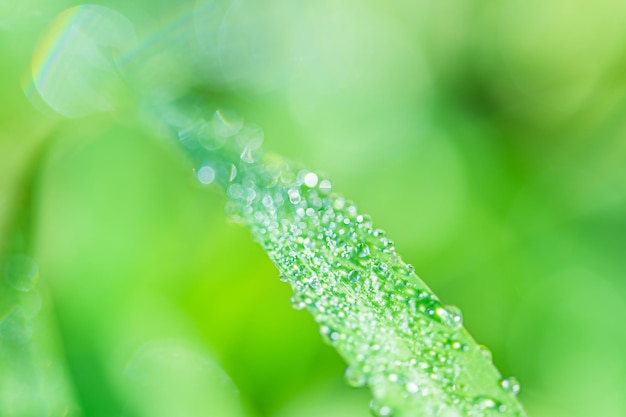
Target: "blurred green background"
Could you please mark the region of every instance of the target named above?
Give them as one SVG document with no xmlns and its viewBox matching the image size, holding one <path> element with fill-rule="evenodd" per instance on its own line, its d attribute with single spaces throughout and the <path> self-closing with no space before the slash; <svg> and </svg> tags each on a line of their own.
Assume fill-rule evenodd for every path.
<svg viewBox="0 0 626 417">
<path fill-rule="evenodd" d="M 354 202 L 394 239 L 399 252 L 445 303 L 459 305 L 472 336 L 492 350 L 495 363 L 504 376 L 515 375 L 522 383 L 521 399 L 531 417 L 623 417 L 626 413 L 626 37 L 626 3 L 621 1 L 545 0 L 462 1 L 458 0 L 322 1 L 253 0 L 124 2 L 117 0 L 98 2 L 122 13 L 103 32 L 127 31 L 124 21 L 132 23 L 136 37 L 98 50 L 140 48 L 133 68 L 127 68 L 125 85 L 81 54 L 59 54 L 73 74 L 33 93 L 31 61 L 36 46 L 55 17 L 75 2 L 50 0 L 0 1 L 0 239 L 5 280 L 14 254 L 24 252 L 37 261 L 39 280 L 32 291 L 20 291 L 5 282 L 0 291 L 0 416 L 178 416 L 367 417 L 368 392 L 346 388 L 342 380 L 344 365 L 331 347 L 324 345 L 309 314 L 291 309 L 289 288 L 244 228 L 226 222 L 224 197 L 215 187 L 199 185 L 174 139 L 146 121 L 137 111 L 145 97 L 175 97 L 191 90 L 235 109 L 265 130 L 265 147 L 329 176 L 336 190 Z M 76 36 L 90 28 L 89 22 L 68 19 L 58 31 Z M 52 111 L 59 104 L 88 115 L 68 120 Z M 113 103 L 113 111 L 101 112 L 98 103 Z"/>
</svg>

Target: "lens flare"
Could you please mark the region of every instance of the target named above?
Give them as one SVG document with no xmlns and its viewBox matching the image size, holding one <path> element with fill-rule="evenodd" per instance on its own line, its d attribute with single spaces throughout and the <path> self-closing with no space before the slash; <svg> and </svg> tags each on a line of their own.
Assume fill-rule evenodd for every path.
<svg viewBox="0 0 626 417">
<path fill-rule="evenodd" d="M 38 93 L 46 104 L 61 115 L 72 118 L 82 117 L 95 113 L 114 110 L 121 93 L 125 88 L 119 73 L 116 59 L 135 43 L 135 33 L 132 24 L 121 14 L 108 8 L 94 5 L 83 5 L 68 9 L 59 15 L 44 35 L 34 53 L 32 61 L 32 87 L 25 90 Z"/>
</svg>

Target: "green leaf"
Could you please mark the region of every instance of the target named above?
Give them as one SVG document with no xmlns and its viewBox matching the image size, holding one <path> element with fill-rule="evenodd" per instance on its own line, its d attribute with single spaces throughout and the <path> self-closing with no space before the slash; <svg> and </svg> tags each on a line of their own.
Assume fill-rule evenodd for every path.
<svg viewBox="0 0 626 417">
<path fill-rule="evenodd" d="M 229 138 L 220 149 L 201 147 L 205 122 L 201 121 L 180 138 L 198 163 L 198 179 L 204 183 L 215 181 L 224 187 L 229 198 L 228 209 L 233 219 L 247 225 L 278 268 L 282 279 L 293 287 L 292 305 L 298 309 L 307 309 L 319 324 L 323 339 L 335 348 L 347 363 L 346 381 L 353 386 L 369 386 L 373 397 L 371 408 L 378 416 L 431 416 L 450 417 L 525 416 L 524 411 L 515 397 L 520 385 L 513 379 L 503 379 L 492 363 L 489 351 L 476 343 L 462 326 L 462 317 L 459 308 L 444 305 L 395 252 L 394 244 L 383 231 L 374 227 L 369 217 L 359 212 L 355 204 L 332 192 L 330 181 L 306 170 L 299 169 L 277 156 L 264 156 L 258 148 L 259 141 L 242 128 L 228 133 Z"/>
</svg>

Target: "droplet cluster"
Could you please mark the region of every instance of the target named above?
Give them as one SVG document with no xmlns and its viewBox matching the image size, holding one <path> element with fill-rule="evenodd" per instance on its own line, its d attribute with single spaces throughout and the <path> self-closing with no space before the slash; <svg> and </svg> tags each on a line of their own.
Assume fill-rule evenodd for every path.
<svg viewBox="0 0 626 417">
<path fill-rule="evenodd" d="M 199 174 L 203 167 L 210 166 L 217 182 L 225 188 L 228 199 L 228 212 L 235 221 L 246 224 L 280 271 L 280 279 L 293 287 L 294 294 L 290 301 L 295 309 L 307 309 L 319 324 L 323 340 L 336 348 L 348 364 L 345 376 L 347 383 L 355 387 L 369 386 L 372 394 L 371 412 L 380 417 L 417 416 L 464 417 L 525 416 L 515 397 L 520 385 L 513 379 L 503 380 L 481 347 L 477 345 L 463 328 L 461 311 L 457 307 L 444 305 L 416 275 L 412 266 L 404 262 L 396 253 L 393 241 L 350 201 L 333 192 L 330 181 L 311 171 L 297 168 L 278 157 L 262 154 L 260 146 L 261 131 L 238 123 L 211 144 L 220 143 L 222 148 L 204 146 L 204 122 L 179 136 L 191 153 Z M 204 172 L 198 180 L 209 177 Z"/>
</svg>

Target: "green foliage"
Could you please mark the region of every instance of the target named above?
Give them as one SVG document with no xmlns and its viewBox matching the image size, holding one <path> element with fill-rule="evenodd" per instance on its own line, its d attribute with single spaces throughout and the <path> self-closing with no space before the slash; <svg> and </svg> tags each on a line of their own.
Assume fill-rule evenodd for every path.
<svg viewBox="0 0 626 417">
<path fill-rule="evenodd" d="M 170 98 L 193 90 L 232 105 L 265 129 L 269 148 L 333 178 L 333 189 L 345 191 L 393 237 L 404 260 L 413 262 L 442 301 L 464 307 L 464 325 L 479 342 L 487 344 L 502 375 L 517 375 L 524 386 L 519 398 L 535 417 L 622 417 L 626 408 L 624 358 L 626 335 L 614 326 L 626 321 L 625 248 L 626 202 L 622 52 L 626 7 L 618 1 L 489 2 L 448 0 L 340 1 L 172 1 L 105 2 L 119 13 L 82 5 L 45 31 L 60 11 L 78 4 L 56 0 L 27 0 L 0 6 L 0 91 L 0 246 L 12 248 L 0 261 L 12 271 L 0 286 L 2 415 L 56 414 L 103 416 L 126 414 L 149 417 L 152 409 L 173 407 L 177 396 L 151 395 L 147 392 L 195 392 L 186 379 L 206 388 L 209 376 L 185 375 L 196 356 L 212 359 L 231 376 L 252 416 L 366 416 L 367 389 L 349 389 L 340 378 L 345 365 L 332 347 L 320 343 L 313 317 L 289 307 L 290 288 L 276 279 L 276 269 L 244 229 L 224 222 L 223 196 L 191 181 L 188 167 L 167 147 L 154 146 L 154 133 L 134 116 L 144 114 L 127 86 L 145 98 Z M 152 342 L 172 338 L 192 343 L 192 353 L 164 354 L 173 366 L 158 366 L 131 382 L 123 371 Z M 34 167 L 26 156 L 35 146 L 55 138 L 62 139 L 41 162 L 37 190 L 30 190 L 20 179 Z M 117 113 L 68 122 L 53 115 L 48 107 L 83 114 L 113 107 Z M 9 218 L 29 227 L 21 228 L 31 239 L 13 239 Z M 187 415 L 202 414 L 200 402 L 177 403 Z M 35 199 L 24 207 L 15 196 L 32 191 Z M 50 54 L 32 55 L 36 44 L 48 46 Z M 127 22 L 135 26 L 138 44 L 131 42 Z M 37 276 L 23 256 L 38 262 Z M 146 388 L 142 380 L 162 382 Z"/>
</svg>

